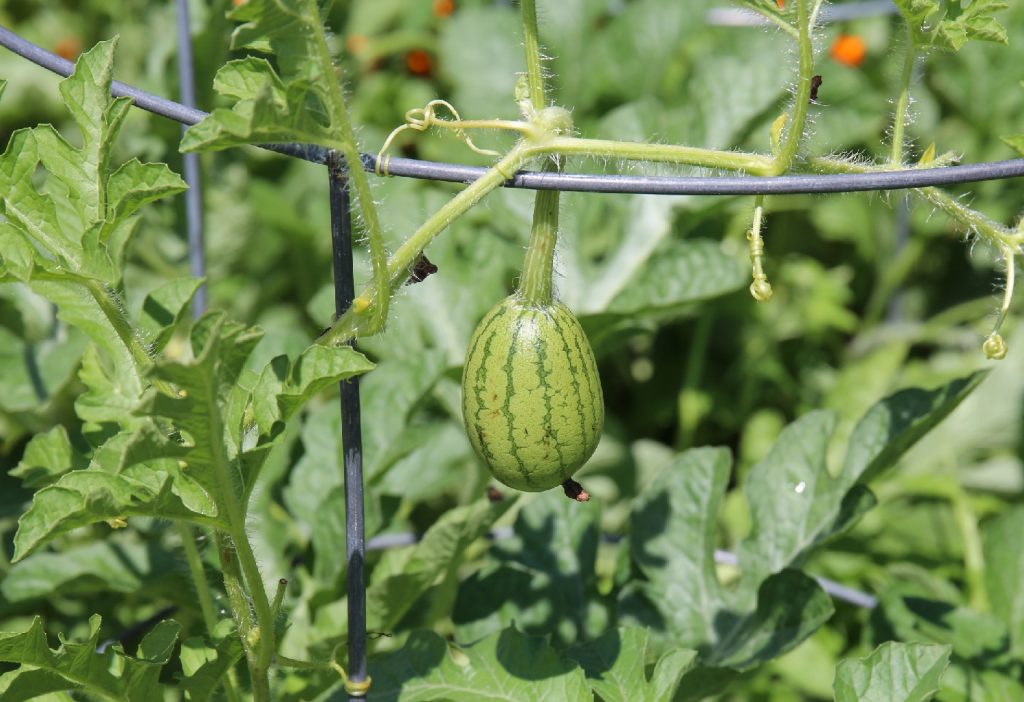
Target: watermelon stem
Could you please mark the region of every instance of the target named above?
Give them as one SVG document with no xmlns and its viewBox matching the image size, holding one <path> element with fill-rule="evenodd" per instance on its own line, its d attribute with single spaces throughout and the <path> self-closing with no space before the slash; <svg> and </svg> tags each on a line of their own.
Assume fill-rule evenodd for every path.
<svg viewBox="0 0 1024 702">
<path fill-rule="evenodd" d="M 553 300 L 553 264 L 557 240 L 559 213 L 559 192 L 555 190 L 538 190 L 535 199 L 530 241 L 528 247 L 519 286 L 520 295 L 530 304 L 541 306 L 550 305 Z M 560 168 L 560 161 L 546 161 L 544 168 L 544 172 L 557 172 Z"/>
</svg>

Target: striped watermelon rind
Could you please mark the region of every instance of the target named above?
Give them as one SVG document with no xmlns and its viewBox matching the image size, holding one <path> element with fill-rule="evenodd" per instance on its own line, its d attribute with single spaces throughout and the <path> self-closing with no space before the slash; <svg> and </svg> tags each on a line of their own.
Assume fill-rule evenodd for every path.
<svg viewBox="0 0 1024 702">
<path fill-rule="evenodd" d="M 517 293 L 499 302 L 484 316 L 471 338 L 462 378 L 464 422 L 473 447 L 498 481 L 517 490 L 535 492 L 559 486 L 587 461 L 598 445 L 604 420 L 603 396 L 593 352 L 579 322 L 567 307 L 560 303 L 530 304 Z"/>
</svg>

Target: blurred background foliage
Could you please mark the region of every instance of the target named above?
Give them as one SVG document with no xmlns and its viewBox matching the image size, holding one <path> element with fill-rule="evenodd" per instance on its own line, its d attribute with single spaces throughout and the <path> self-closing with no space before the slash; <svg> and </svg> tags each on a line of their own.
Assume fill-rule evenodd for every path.
<svg viewBox="0 0 1024 702">
<path fill-rule="evenodd" d="M 639 486 L 677 450 L 704 445 L 728 445 L 737 457 L 736 487 L 789 421 L 816 407 L 838 412 L 841 439 L 869 405 L 901 386 L 932 386 L 987 364 L 979 348 L 992 320 L 1001 279 L 990 252 L 929 207 L 899 192 L 767 198 L 766 266 L 776 294 L 766 305 L 750 299 L 746 240 L 752 199 L 568 194 L 563 198 L 563 236 L 557 263 L 559 296 L 578 313 L 596 348 L 608 407 L 606 434 L 593 461 L 577 476 L 604 507 L 599 518 L 605 531 L 621 533 Z M 479 317 L 514 284 L 527 236 L 532 194 L 498 191 L 438 239 L 427 252 L 440 272 L 398 294 L 388 332 L 361 345 L 381 365 L 362 383 L 370 534 L 425 530 L 449 509 L 480 497 L 488 482 L 460 427 L 458 381 L 466 342 Z M 582 135 L 766 150 L 770 124 L 790 98 L 796 56 L 784 36 L 764 29 L 710 26 L 707 0 L 543 0 L 538 3 L 556 101 L 570 109 Z M 1008 325 L 1009 355 L 966 403 L 876 487 L 882 505 L 808 568 L 876 594 L 907 584 L 965 602 L 971 597 L 970 559 L 979 552 L 977 523 L 1021 498 L 1024 337 L 1013 314 Z M 333 313 L 326 173 L 320 167 L 249 148 L 203 155 L 210 304 L 267 330 L 251 365 L 306 347 Z M 407 111 L 437 97 L 449 100 L 468 118 L 513 117 L 515 74 L 523 69 L 516 7 L 488 0 L 352 0 L 335 2 L 328 22 L 364 150 L 374 152 Z M 44 612 L 52 630 L 73 633 L 96 610 L 108 625 L 125 627 L 170 604 L 184 620 L 197 617 L 183 565 L 162 525 L 142 523 L 111 536 L 99 527 L 66 538 L 59 556 L 35 557 L 14 568 L 0 562 L 0 630 L 18 630 L 30 614 Z M 293 617 L 284 645 L 301 649 L 310 629 L 329 631 L 340 609 L 341 559 L 331 552 L 343 520 L 319 518 L 341 506 L 337 404 L 326 397 L 305 416 L 263 474 L 253 531 L 266 572 L 293 579 Z M 1002 18 L 1012 37 L 1008 47 L 971 43 L 956 55 L 934 54 L 921 64 L 913 95 L 910 160 L 932 143 L 971 162 L 1012 157 L 1001 136 L 1023 130 L 1024 4 L 1013 2 Z M 0 467 L 14 468 L 30 436 L 62 422 L 74 432 L 75 374 L 83 340 L 56 320 L 50 307 L 17 286 L 0 286 Z M 805 152 L 885 157 L 898 64 L 899 26 L 891 15 L 826 26 L 817 47 L 822 83 Z M 0 6 L 2 25 L 70 59 L 97 41 L 120 34 L 115 77 L 158 95 L 177 97 L 173 3 L 141 0 L 8 0 Z M 866 653 L 877 625 L 865 611 L 841 605 L 835 618 L 799 649 L 748 678 L 736 700 L 827 699 L 836 658 Z M 130 307 L 163 280 L 187 273 L 183 201 L 147 209 L 125 283 Z M 0 54 L 0 75 L 9 83 L 0 105 L 0 133 L 46 121 L 67 127 L 54 76 L 6 51 Z M 457 190 L 457 185 L 377 178 L 375 192 L 392 246 Z M 214 108 L 213 73 L 229 58 L 229 0 L 191 3 L 199 107 Z M 119 142 L 120 155 L 166 161 L 180 171 L 178 124 L 134 110 Z M 957 190 L 973 207 L 1007 223 L 1024 209 L 1024 190 L 1014 180 L 967 185 Z M 486 162 L 447 135 L 405 133 L 392 149 L 403 156 L 480 164 Z M 453 574 L 392 629 L 448 623 L 458 580 Z M 0 524 L 9 558 L 11 535 L 29 493 L 5 470 L 0 482 Z M 723 548 L 735 543 L 750 528 L 744 500 L 733 490 L 721 515 Z M 606 595 L 616 586 L 617 545 L 602 544 L 596 559 L 597 590 Z M 662 166 L 579 161 L 569 170 L 684 174 L 687 170 Z M 840 34 L 864 40 L 863 60 L 839 62 L 828 51 Z M 26 357 L 34 357 L 42 378 L 30 377 Z"/>
</svg>

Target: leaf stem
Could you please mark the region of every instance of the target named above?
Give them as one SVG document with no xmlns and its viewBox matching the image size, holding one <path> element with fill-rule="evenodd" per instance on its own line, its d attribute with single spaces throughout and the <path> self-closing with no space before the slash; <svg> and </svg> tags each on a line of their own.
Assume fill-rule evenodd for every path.
<svg viewBox="0 0 1024 702">
<path fill-rule="evenodd" d="M 657 144 L 557 136 L 531 147 L 531 151 L 536 154 L 555 154 L 565 156 L 585 156 L 672 163 L 718 169 L 734 170 L 757 175 L 769 175 L 775 166 L 771 157 L 755 153 L 724 151 L 679 145 Z"/>
<path fill-rule="evenodd" d="M 808 10 L 808 0 L 797 0 L 797 11 L 799 58 L 797 90 L 789 124 L 789 128 L 781 150 L 767 175 L 779 175 L 790 169 L 797 156 L 802 138 L 809 109 L 812 77 L 814 68 L 813 57 L 813 49 L 810 34 L 811 19 Z"/>
<path fill-rule="evenodd" d="M 321 663 L 290 658 L 280 655 L 276 655 L 276 663 L 280 666 L 301 669 L 332 669 L 331 663 Z"/>
<path fill-rule="evenodd" d="M 196 543 L 194 530 L 188 525 L 178 522 L 177 526 L 189 569 L 196 591 L 204 623 L 208 637 L 212 640 L 213 635 L 218 619 L 209 584 L 206 578 L 202 560 Z M 232 668 L 221 681 L 226 696 L 229 702 L 240 702 Z"/>
<path fill-rule="evenodd" d="M 195 535 L 191 527 L 186 524 L 179 522 L 176 524 L 185 554 L 191 577 L 195 586 L 202 616 L 208 634 L 212 636 L 218 620 L 211 592 L 206 577 L 200 554 L 195 541 Z"/>
<path fill-rule="evenodd" d="M 135 364 L 137 374 L 142 377 L 153 364 L 151 357 L 145 347 L 136 336 L 122 304 L 117 300 L 113 291 L 98 281 L 91 279 L 82 279 L 82 283 L 110 323 L 117 336 L 128 352 Z"/>
<path fill-rule="evenodd" d="M 990 611 L 985 582 L 985 568 L 984 553 L 976 515 L 969 502 L 967 496 L 960 485 L 956 485 L 950 496 L 954 516 L 963 542 L 964 554 L 965 582 L 969 607 L 982 613 Z"/>
<path fill-rule="evenodd" d="M 254 626 L 251 607 L 244 587 L 242 575 L 239 569 L 234 545 L 226 534 L 219 532 L 215 532 L 215 542 L 217 546 L 226 595 L 234 615 L 240 637 L 248 653 L 246 642 Z"/>
</svg>

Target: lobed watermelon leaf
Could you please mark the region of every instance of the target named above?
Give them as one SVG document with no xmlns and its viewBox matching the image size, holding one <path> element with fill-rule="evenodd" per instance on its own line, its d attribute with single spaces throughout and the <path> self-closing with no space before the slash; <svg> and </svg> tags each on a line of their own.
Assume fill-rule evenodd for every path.
<svg viewBox="0 0 1024 702">
<path fill-rule="evenodd" d="M 144 637 L 135 656 L 126 655 L 117 645 L 100 648 L 100 617 L 94 614 L 89 623 L 89 636 L 84 642 L 74 643 L 62 639 L 59 649 L 50 649 L 40 618 L 34 618 L 28 630 L 18 633 L 0 633 L 0 662 L 20 664 L 18 669 L 0 676 L 0 692 L 5 700 L 27 700 L 52 691 L 71 688 L 86 694 L 115 702 L 149 702 L 164 696 L 158 679 L 164 665 L 169 661 L 181 628 L 174 620 L 163 620 Z"/>
<path fill-rule="evenodd" d="M 323 52 L 324 12 L 314 0 L 250 0 L 231 11 L 229 18 L 243 23 L 234 30 L 231 48 L 274 54 L 275 65 L 260 57 L 251 56 L 229 62 L 217 72 L 214 82 L 214 90 L 235 102 L 231 108 L 218 108 L 202 121 L 187 130 L 180 145 L 183 152 L 223 148 L 244 144 L 286 142 L 332 145 L 337 143 L 338 131 L 329 114 L 328 85 L 337 80 L 329 56 Z"/>
<path fill-rule="evenodd" d="M 374 680 L 373 698 L 387 702 L 423 702 L 445 699 L 455 702 L 474 702 L 489 700 L 589 700 L 591 696 L 583 671 L 575 664 L 560 657 L 544 638 L 526 636 L 513 627 L 490 636 L 472 646 L 461 648 L 453 647 L 435 632 L 414 631 L 402 649 L 371 660 L 369 673 Z"/>
<path fill-rule="evenodd" d="M 861 658 L 851 658 L 841 661 L 836 669 L 834 688 L 836 702 L 924 702 L 932 698 L 939 690 L 940 678 L 948 665 L 951 650 L 949 646 L 926 644 L 889 642 L 878 647 L 868 656 Z"/>
<path fill-rule="evenodd" d="M 1009 6 L 1004 0 L 974 0 L 968 4 L 946 0 L 893 0 L 911 30 L 916 44 L 922 47 L 934 47 L 959 51 L 968 41 L 977 40 L 1007 44 L 1007 30 L 994 15 Z"/>
<path fill-rule="evenodd" d="M 921 436 L 952 411 L 985 375 L 980 372 L 932 391 L 906 390 L 883 400 L 870 409 L 856 426 L 842 471 L 833 478 L 825 464 L 828 441 L 835 423 L 832 415 L 823 411 L 806 415 L 785 430 L 764 460 L 752 469 L 744 491 L 751 508 L 752 534 L 738 545 L 741 579 L 737 587 L 727 591 L 718 580 L 714 560 L 718 512 L 729 476 L 731 460 L 728 450 L 708 448 L 686 451 L 660 473 L 633 504 L 630 552 L 644 579 L 628 584 L 620 597 L 620 620 L 650 625 L 657 640 L 698 649 L 701 666 L 746 670 L 792 649 L 832 616 L 831 601 L 813 580 L 796 569 L 817 546 L 847 529 L 875 500 L 863 483 L 888 469 Z"/>
</svg>

